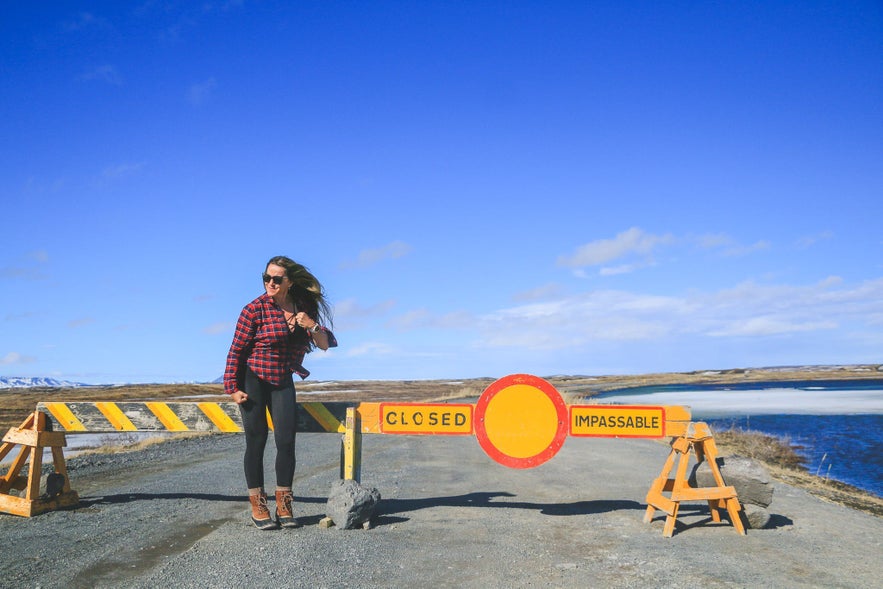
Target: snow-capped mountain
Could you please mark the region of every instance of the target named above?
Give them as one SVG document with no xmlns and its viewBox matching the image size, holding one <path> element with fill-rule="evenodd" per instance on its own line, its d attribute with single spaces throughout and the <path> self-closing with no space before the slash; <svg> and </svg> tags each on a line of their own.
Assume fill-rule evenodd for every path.
<svg viewBox="0 0 883 589">
<path fill-rule="evenodd" d="M 47 377 L 8 377 L 0 376 L 0 389 L 22 388 L 43 387 L 63 387 L 65 388 L 90 386 L 85 384 Z"/>
</svg>

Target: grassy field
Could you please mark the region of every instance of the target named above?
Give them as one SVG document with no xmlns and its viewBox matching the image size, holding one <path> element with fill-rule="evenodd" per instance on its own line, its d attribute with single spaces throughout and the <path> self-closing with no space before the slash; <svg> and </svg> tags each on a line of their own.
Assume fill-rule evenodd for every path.
<svg viewBox="0 0 883 589">
<path fill-rule="evenodd" d="M 883 378 L 883 372 L 877 364 L 857 366 L 815 367 L 771 369 L 735 369 L 619 376 L 558 376 L 544 377 L 560 392 L 567 402 L 583 402 L 602 392 L 640 386 L 675 385 L 728 384 L 772 381 L 787 382 L 815 380 L 862 380 Z M 761 461 L 769 468 L 774 478 L 806 489 L 818 497 L 883 517 L 883 499 L 845 484 L 815 476 L 802 467 L 799 458 L 787 441 L 760 433 L 732 430 L 715 433 L 715 440 L 723 455 L 737 454 Z M 35 408 L 38 402 L 55 401 L 184 401 L 191 400 L 224 402 L 228 400 L 220 385 L 204 384 L 155 384 L 61 389 L 57 388 L 11 389 L 0 391 L 0 431 L 19 425 Z M 462 380 L 364 381 L 305 382 L 297 384 L 299 401 L 317 400 L 358 402 L 395 401 L 430 402 L 478 397 L 495 378 L 478 378 Z"/>
</svg>

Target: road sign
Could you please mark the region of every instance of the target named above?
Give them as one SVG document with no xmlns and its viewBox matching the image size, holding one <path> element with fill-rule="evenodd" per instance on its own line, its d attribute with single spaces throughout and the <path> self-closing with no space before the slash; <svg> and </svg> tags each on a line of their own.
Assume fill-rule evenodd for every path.
<svg viewBox="0 0 883 589">
<path fill-rule="evenodd" d="M 645 437 L 656 438 L 665 436 L 665 408 L 661 406 L 581 405 L 570 406 L 570 435 L 576 436 L 615 437 Z"/>
<path fill-rule="evenodd" d="M 454 435 L 471 435 L 473 431 L 473 404 L 435 404 L 413 403 L 380 403 L 380 429 L 383 434 L 431 434 Z"/>
<path fill-rule="evenodd" d="M 475 435 L 480 445 L 489 456 L 500 464 L 514 468 L 533 468 L 551 459 L 563 445 L 568 431 L 568 420 L 567 407 L 557 390 L 545 380 L 531 375 L 516 374 L 504 377 L 491 384 L 483 393 L 476 404 L 475 415 Z"/>
</svg>

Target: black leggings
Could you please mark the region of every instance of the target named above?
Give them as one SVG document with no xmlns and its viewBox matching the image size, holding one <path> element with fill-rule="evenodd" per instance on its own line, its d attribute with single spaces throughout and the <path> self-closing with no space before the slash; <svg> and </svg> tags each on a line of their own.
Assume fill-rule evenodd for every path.
<svg viewBox="0 0 883 589">
<path fill-rule="evenodd" d="M 262 380 L 249 369 L 245 381 L 245 390 L 249 400 L 239 405 L 240 409 L 246 441 L 244 463 L 245 477 L 249 489 L 264 487 L 263 457 L 269 430 L 266 415 L 269 408 L 274 430 L 274 438 L 277 451 L 275 465 L 277 487 L 291 487 L 295 469 L 295 441 L 297 408 L 293 381 L 290 377 L 277 386 Z"/>
</svg>

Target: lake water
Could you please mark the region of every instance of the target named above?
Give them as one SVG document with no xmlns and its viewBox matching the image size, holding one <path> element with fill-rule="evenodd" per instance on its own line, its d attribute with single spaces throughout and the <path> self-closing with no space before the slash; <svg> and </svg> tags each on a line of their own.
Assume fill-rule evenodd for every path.
<svg viewBox="0 0 883 589">
<path fill-rule="evenodd" d="M 883 380 L 863 381 L 811 381 L 796 383 L 751 383 L 736 385 L 643 387 L 606 393 L 592 398 L 607 403 L 662 405 L 686 405 L 691 407 L 694 420 L 708 422 L 713 430 L 748 429 L 787 439 L 804 459 L 809 472 L 841 481 L 883 496 Z"/>
</svg>

